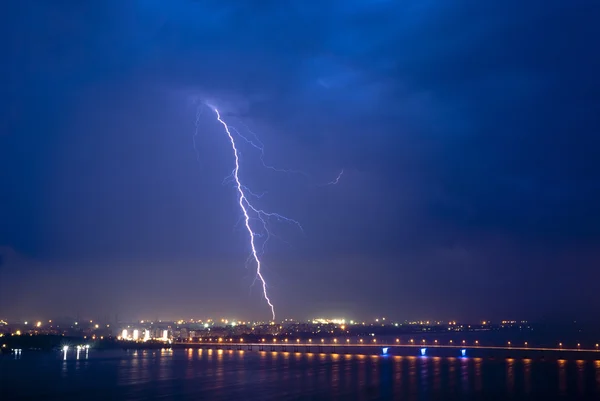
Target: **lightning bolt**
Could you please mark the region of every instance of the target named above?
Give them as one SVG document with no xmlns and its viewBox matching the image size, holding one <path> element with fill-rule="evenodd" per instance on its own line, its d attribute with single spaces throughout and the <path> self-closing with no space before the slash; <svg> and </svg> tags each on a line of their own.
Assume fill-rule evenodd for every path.
<svg viewBox="0 0 600 401">
<path fill-rule="evenodd" d="M 344 170 L 342 169 L 336 178 L 336 179 L 326 184 L 323 185 L 325 186 L 330 185 L 334 185 L 338 184 L 344 172 Z"/>
<path fill-rule="evenodd" d="M 273 320 L 275 320 L 275 308 L 268 295 L 266 281 L 261 270 L 262 265 L 260 257 L 264 251 L 265 244 L 272 235 L 268 229 L 268 220 L 272 218 L 280 221 L 293 224 L 303 231 L 302 226 L 295 220 L 286 217 L 280 214 L 265 211 L 254 206 L 249 200 L 249 196 L 259 198 L 263 195 L 254 193 L 244 185 L 240 179 L 240 166 L 239 151 L 232 131 L 238 135 L 250 144 L 261 151 L 261 162 L 264 153 L 262 143 L 256 138 L 254 142 L 242 136 L 235 128 L 231 127 L 223 120 L 219 111 L 216 107 L 208 105 L 215 113 L 218 121 L 223 127 L 229 139 L 234 157 L 235 162 L 235 166 L 232 172 L 226 179 L 231 178 L 235 184 L 238 197 L 238 203 L 242 212 L 246 229 L 249 235 L 251 251 L 249 260 L 253 259 L 256 265 L 256 277 L 262 284 L 263 295 L 271 310 Z M 263 236 L 254 231 L 251 223 L 254 218 L 259 220 L 266 235 L 260 253 L 257 249 L 256 238 Z"/>
</svg>

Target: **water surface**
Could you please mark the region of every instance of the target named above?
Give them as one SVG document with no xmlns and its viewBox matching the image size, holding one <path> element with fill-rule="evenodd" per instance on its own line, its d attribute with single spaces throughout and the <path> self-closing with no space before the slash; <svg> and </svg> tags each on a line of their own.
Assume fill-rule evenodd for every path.
<svg viewBox="0 0 600 401">
<path fill-rule="evenodd" d="M 264 352 L 200 350 L 92 351 L 81 352 L 78 359 L 75 351 L 69 351 L 64 360 L 63 353 L 40 353 L 24 351 L 20 354 L 0 356 L 0 400 L 219 400 L 506 400 L 546 399 L 569 400 L 600 399 L 600 361 L 544 361 L 525 359 L 442 358 L 430 357 L 368 356 L 334 354 L 313 354 L 286 352 Z"/>
</svg>

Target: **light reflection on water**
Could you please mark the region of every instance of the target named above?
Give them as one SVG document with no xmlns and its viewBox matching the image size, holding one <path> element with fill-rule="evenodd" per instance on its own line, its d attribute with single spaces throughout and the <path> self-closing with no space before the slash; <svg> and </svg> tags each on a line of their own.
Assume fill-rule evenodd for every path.
<svg viewBox="0 0 600 401">
<path fill-rule="evenodd" d="M 559 391 L 561 395 L 565 395 L 567 390 L 567 383 L 566 360 L 558 360 L 558 365 L 559 387 Z"/>
<path fill-rule="evenodd" d="M 447 392 L 451 394 L 455 394 L 456 392 L 456 358 L 452 357 L 448 357 L 450 358 L 446 358 L 446 360 L 448 368 L 448 388 Z"/>
<path fill-rule="evenodd" d="M 585 386 L 584 382 L 585 376 L 585 361 L 581 360 L 577 360 L 576 362 L 577 368 L 577 384 L 578 394 L 580 395 L 584 393 Z"/>
<path fill-rule="evenodd" d="M 282 399 L 347 400 L 403 399 L 408 400 L 455 398 L 484 399 L 531 399 L 535 396 L 568 399 L 575 397 L 600 399 L 600 361 L 544 361 L 528 359 L 501 359 L 380 356 L 312 353 L 189 349 L 184 351 L 156 350 L 90 352 L 89 360 L 77 359 L 75 353 L 63 361 L 63 354 L 26 354 L 18 360 L 13 357 L 0 359 L 0 376 L 6 384 L 2 390 L 9 395 L 5 399 L 43 398 L 68 401 L 78 399 L 73 395 L 90 390 L 86 399 L 213 399 L 278 400 Z M 36 386 L 27 385 L 32 377 L 36 377 Z"/>
<path fill-rule="evenodd" d="M 515 360 L 511 358 L 507 358 L 506 361 L 506 382 L 507 392 L 510 396 L 514 391 L 515 381 L 514 366 Z"/>
<path fill-rule="evenodd" d="M 460 372 L 462 388 L 462 392 L 465 393 L 469 393 L 470 381 L 470 376 L 468 371 L 469 365 L 469 364 L 471 360 L 467 358 L 461 358 L 459 359 L 460 363 Z"/>
<path fill-rule="evenodd" d="M 483 359 L 481 358 L 474 358 L 473 361 L 474 365 L 475 387 L 475 391 L 477 394 L 481 393 L 483 389 L 482 374 L 482 365 Z"/>
</svg>

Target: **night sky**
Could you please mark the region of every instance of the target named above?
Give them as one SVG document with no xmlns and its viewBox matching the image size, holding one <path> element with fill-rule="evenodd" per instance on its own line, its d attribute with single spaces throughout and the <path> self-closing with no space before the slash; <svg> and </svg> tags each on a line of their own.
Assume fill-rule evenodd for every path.
<svg viewBox="0 0 600 401">
<path fill-rule="evenodd" d="M 197 106 L 207 100 L 218 106 L 231 124 L 253 130 L 265 145 L 265 162 L 279 167 L 304 171 L 306 175 L 278 173 L 260 167 L 260 152 L 243 146 L 241 176 L 255 192 L 268 191 L 256 204 L 301 221 L 305 233 L 278 223 L 264 256 L 265 272 L 279 318 L 330 316 L 364 319 L 377 318 L 502 319 L 586 318 L 600 306 L 600 213 L 597 205 L 600 198 L 600 58 L 598 50 L 600 4 L 596 1 L 436 1 L 432 0 L 198 1 L 95 1 L 23 0 L 2 6 L 0 89 L 0 317 L 111 316 L 138 318 L 218 317 L 270 319 L 270 312 L 254 279 L 253 266 L 244 267 L 249 249 L 233 186 L 222 181 L 233 169 L 233 158 L 224 131 L 208 108 L 201 109 L 194 151 Z M 323 186 L 344 169 L 338 185 Z"/>
</svg>

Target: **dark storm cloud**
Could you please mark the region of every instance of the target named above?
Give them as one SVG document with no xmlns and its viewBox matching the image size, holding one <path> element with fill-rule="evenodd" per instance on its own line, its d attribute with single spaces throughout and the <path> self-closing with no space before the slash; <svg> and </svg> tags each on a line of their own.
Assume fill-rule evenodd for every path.
<svg viewBox="0 0 600 401">
<path fill-rule="evenodd" d="M 600 34 L 596 21 L 599 9 L 594 1 L 471 2 L 411 1 L 180 1 L 106 2 L 24 1 L 8 7 L 3 67 L 3 131 L 0 135 L 0 177 L 5 188 L 0 197 L 0 242 L 39 258 L 114 260 L 134 257 L 139 263 L 208 259 L 211 266 L 235 266 L 236 256 L 245 253 L 243 232 L 232 230 L 238 213 L 229 187 L 220 187 L 220 179 L 230 171 L 230 159 L 208 112 L 203 116 L 198 161 L 191 148 L 195 102 L 207 99 L 223 107 L 228 118 L 240 119 L 261 133 L 271 163 L 307 170 L 316 182 L 328 182 L 342 167 L 346 171 L 340 185 L 316 189 L 287 176 L 270 181 L 267 205 L 302 220 L 307 233 L 304 237 L 284 232 L 293 246 L 272 246 L 270 266 L 301 265 L 302 275 L 274 266 L 269 272 L 276 280 L 275 292 L 298 291 L 298 301 L 312 274 L 359 276 L 365 266 L 345 259 L 375 260 L 377 277 L 390 276 L 390 282 L 407 283 L 401 297 L 417 297 L 412 284 L 423 270 L 447 279 L 448 268 L 456 272 L 456 285 L 465 277 L 472 277 L 480 297 L 499 276 L 518 280 L 521 270 L 530 269 L 525 283 L 544 273 L 524 261 L 547 268 L 545 287 L 555 288 L 570 256 L 587 255 L 572 268 L 587 277 L 597 257 L 592 251 L 600 236 L 595 202 L 600 194 L 598 150 L 600 60 L 592 43 Z M 393 311 L 394 296 L 379 304 L 377 287 L 350 280 L 344 294 L 356 294 L 361 314 L 375 308 Z M 431 313 L 440 297 L 434 296 L 418 313 Z M 306 306 L 311 312 L 334 305 L 324 300 Z M 299 302 L 287 301 L 290 313 L 305 313 Z M 471 301 L 467 296 L 457 301 L 456 314 Z M 444 294 L 444 280 L 436 280 L 432 290 Z M 529 312 L 544 312 L 539 302 Z M 495 302 L 489 295 L 482 309 Z M 518 310 L 516 304 L 498 314 Z"/>
</svg>

